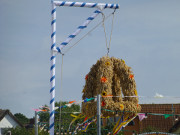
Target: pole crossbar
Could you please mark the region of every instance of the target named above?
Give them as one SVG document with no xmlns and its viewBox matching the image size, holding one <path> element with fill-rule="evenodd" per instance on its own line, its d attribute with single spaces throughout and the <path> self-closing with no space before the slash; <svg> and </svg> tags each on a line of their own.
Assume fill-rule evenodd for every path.
<svg viewBox="0 0 180 135">
<path fill-rule="evenodd" d="M 119 4 L 115 4 L 97 3 L 93 3 L 77 2 L 59 1 L 55 1 L 51 0 L 52 8 L 51 14 L 52 16 L 51 26 L 52 30 L 51 37 L 51 55 L 50 62 L 51 60 L 50 74 L 51 72 L 50 81 L 50 86 L 51 84 L 50 91 L 50 112 L 49 125 L 50 135 L 54 135 L 54 128 L 55 122 L 54 124 L 55 110 L 55 70 L 56 58 L 57 52 L 61 52 L 61 48 L 69 43 L 77 34 L 81 32 L 82 29 L 86 28 L 89 23 L 100 13 L 102 12 L 100 11 L 106 8 L 115 9 L 116 9 L 120 8 Z M 69 36 L 59 47 L 56 47 L 56 8 L 57 6 L 62 7 L 62 6 L 73 7 L 83 7 L 94 8 L 98 8 L 93 14 L 93 15 L 86 19 L 86 20 L 83 24 L 79 26 L 75 32 L 70 35 Z"/>
<path fill-rule="evenodd" d="M 114 4 L 100 3 L 91 3 L 81 2 L 77 2 L 63 1 L 53 1 L 53 3 L 57 6 L 61 6 L 76 7 L 81 7 L 96 8 L 105 8 L 118 9 L 120 7 L 119 4 Z"/>
</svg>

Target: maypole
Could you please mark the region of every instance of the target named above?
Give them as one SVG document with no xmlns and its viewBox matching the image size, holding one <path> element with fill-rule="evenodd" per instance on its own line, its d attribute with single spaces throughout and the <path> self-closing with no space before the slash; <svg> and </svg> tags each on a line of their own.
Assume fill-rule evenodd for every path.
<svg viewBox="0 0 180 135">
<path fill-rule="evenodd" d="M 54 123 L 55 105 L 55 70 L 56 56 L 58 52 L 61 53 L 61 49 L 71 41 L 76 35 L 80 33 L 82 29 L 86 28 L 87 26 L 101 11 L 102 10 L 106 8 L 117 9 L 119 8 L 119 5 L 117 4 L 96 3 L 75 2 L 61 1 L 54 1 L 52 0 L 51 2 L 52 6 L 52 10 L 51 12 L 52 18 L 51 25 L 52 29 L 51 38 L 51 63 L 50 74 L 51 72 L 50 81 L 51 86 L 50 91 L 50 114 L 49 125 L 50 135 L 54 135 Z M 63 42 L 61 44 L 58 48 L 56 45 L 56 6 L 62 7 L 60 6 L 77 7 L 84 7 L 93 8 L 97 8 L 99 9 L 95 11 L 92 16 L 88 17 L 86 21 L 81 25 L 77 28 L 77 30 L 73 33 Z"/>
</svg>

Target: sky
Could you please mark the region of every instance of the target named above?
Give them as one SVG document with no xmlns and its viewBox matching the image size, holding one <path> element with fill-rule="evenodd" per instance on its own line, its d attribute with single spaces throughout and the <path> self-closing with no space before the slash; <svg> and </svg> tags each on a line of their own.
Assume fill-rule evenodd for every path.
<svg viewBox="0 0 180 135">
<path fill-rule="evenodd" d="M 126 64 L 131 67 L 134 74 L 137 86 L 138 95 L 147 97 L 145 98 L 140 98 L 140 103 L 180 103 L 180 98 L 177 97 L 180 95 L 180 43 L 180 1 L 178 0 L 126 0 L 81 0 L 84 2 L 116 3 L 120 4 L 120 9 L 116 10 L 114 20 L 114 24 L 110 52 L 109 56 L 119 58 L 125 60 Z M 51 42 L 51 4 L 50 0 L 32 0 L 28 1 L 24 0 L 0 0 L 0 109 L 9 109 L 13 114 L 17 113 L 21 113 L 30 118 L 34 116 L 33 108 L 38 108 L 42 105 L 49 105 L 50 97 L 50 58 L 51 54 L 50 50 Z M 101 25 L 92 32 L 64 55 L 63 60 L 63 67 L 61 70 L 62 56 L 58 54 L 56 64 L 56 92 L 55 101 L 62 101 L 81 100 L 82 96 L 82 90 L 85 83 L 85 75 L 89 72 L 91 67 L 97 60 L 106 55 L 107 52 L 103 26 Z M 69 34 L 70 34 L 90 16 L 91 16 L 95 9 L 86 8 L 64 7 L 57 7 L 57 45 L 64 41 Z M 63 49 L 65 51 L 102 20 L 102 16 L 100 14 L 92 23 L 67 46 Z M 109 41 L 111 28 L 112 16 L 105 23 L 108 42 Z M 167 98 L 156 99 L 152 97 L 157 93 L 164 95 L 169 97 Z M 103 13 L 107 16 L 114 11 L 111 9 L 106 9 Z M 60 79 L 62 69 L 62 80 Z"/>
</svg>

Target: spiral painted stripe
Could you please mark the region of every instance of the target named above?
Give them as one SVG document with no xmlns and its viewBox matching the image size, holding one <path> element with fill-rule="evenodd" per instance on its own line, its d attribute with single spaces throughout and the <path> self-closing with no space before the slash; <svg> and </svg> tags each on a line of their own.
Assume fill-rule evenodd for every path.
<svg viewBox="0 0 180 135">
<path fill-rule="evenodd" d="M 79 26 L 78 29 L 83 29 L 87 27 L 88 26 Z"/>
<path fill-rule="evenodd" d="M 51 129 L 54 127 L 54 123 L 53 122 L 50 126 L 50 130 Z"/>
<path fill-rule="evenodd" d="M 92 6 L 91 7 L 93 8 L 97 6 L 97 3 L 96 3 Z"/>
<path fill-rule="evenodd" d="M 67 42 L 63 42 L 63 43 L 60 44 L 62 45 L 67 45 L 68 43 Z"/>
<path fill-rule="evenodd" d="M 56 19 L 52 21 L 51 24 L 52 26 L 56 21 Z"/>
<path fill-rule="evenodd" d="M 53 87 L 50 89 L 50 94 L 54 89 L 55 91 L 55 87 Z"/>
<path fill-rule="evenodd" d="M 55 57 L 56 59 L 56 56 L 52 56 L 51 59 L 52 61 Z"/>
<path fill-rule="evenodd" d="M 51 38 L 57 33 L 55 32 L 53 32 L 51 36 Z"/>
<path fill-rule="evenodd" d="M 51 49 L 52 50 L 55 46 L 57 44 L 53 43 L 55 44 L 52 44 Z"/>
<path fill-rule="evenodd" d="M 63 3 L 59 6 L 64 6 L 65 2 L 61 2 Z"/>
<path fill-rule="evenodd" d="M 114 7 L 114 4 L 113 4 L 109 7 L 112 8 Z"/>
<path fill-rule="evenodd" d="M 55 98 L 53 98 L 50 100 L 50 104 L 53 104 L 51 103 L 55 101 Z M 54 110 L 53 109 L 53 111 L 54 111 Z"/>
<path fill-rule="evenodd" d="M 74 6 L 75 2 L 74 2 L 69 6 Z"/>
<path fill-rule="evenodd" d="M 55 68 L 55 64 L 51 66 L 51 71 L 54 67 Z"/>
<path fill-rule="evenodd" d="M 60 53 L 61 53 L 61 49 L 60 51 L 59 47 L 56 47 L 56 50 Z"/>
<path fill-rule="evenodd" d="M 51 14 L 54 14 L 56 12 L 56 8 L 52 10 Z"/>
<path fill-rule="evenodd" d="M 70 35 L 69 38 L 73 38 L 77 35 Z"/>
<path fill-rule="evenodd" d="M 55 75 L 51 77 L 50 82 L 54 80 L 55 79 Z"/>
<path fill-rule="evenodd" d="M 84 7 L 86 4 L 87 3 L 83 3 L 80 7 Z"/>
<path fill-rule="evenodd" d="M 93 13 L 97 13 L 98 14 L 102 12 L 99 10 L 97 10 Z"/>
<path fill-rule="evenodd" d="M 50 114 L 50 117 L 56 112 L 54 111 L 53 110 Z"/>
<path fill-rule="evenodd" d="M 93 20 L 95 18 L 92 17 L 90 17 L 86 20 Z"/>
</svg>

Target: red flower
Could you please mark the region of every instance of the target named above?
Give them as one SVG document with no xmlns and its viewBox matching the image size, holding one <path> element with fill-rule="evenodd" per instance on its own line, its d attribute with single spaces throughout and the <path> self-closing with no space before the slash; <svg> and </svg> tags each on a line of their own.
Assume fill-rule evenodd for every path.
<svg viewBox="0 0 180 135">
<path fill-rule="evenodd" d="M 133 79 L 135 77 L 133 76 L 135 75 L 131 74 L 130 73 L 129 78 Z"/>
<path fill-rule="evenodd" d="M 104 101 L 102 101 L 101 105 L 103 108 L 106 104 Z"/>
<path fill-rule="evenodd" d="M 107 79 L 104 77 L 102 77 L 101 80 L 101 82 L 105 83 L 106 81 L 107 83 Z"/>
<path fill-rule="evenodd" d="M 88 75 L 86 75 L 85 78 L 86 81 L 88 79 Z"/>
</svg>

